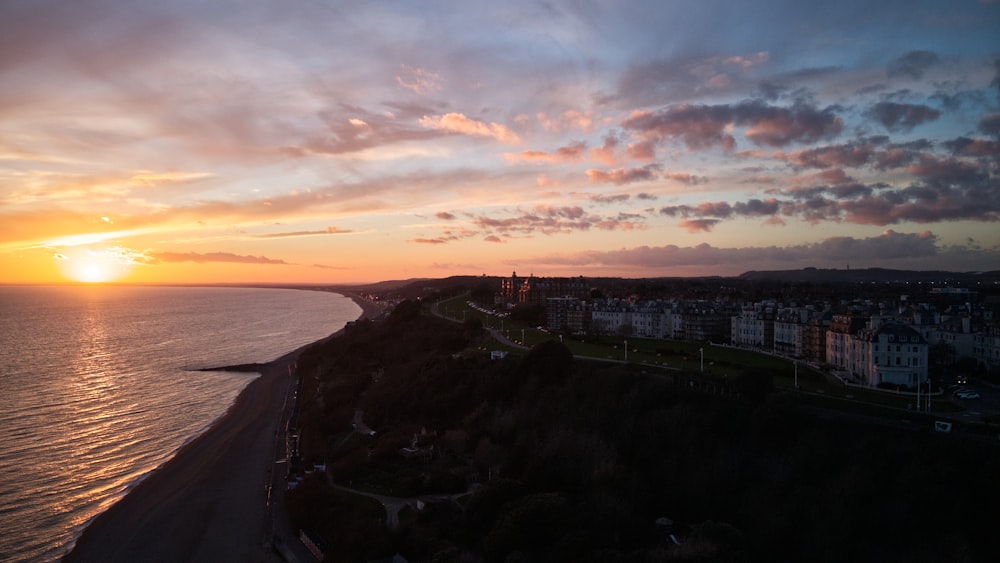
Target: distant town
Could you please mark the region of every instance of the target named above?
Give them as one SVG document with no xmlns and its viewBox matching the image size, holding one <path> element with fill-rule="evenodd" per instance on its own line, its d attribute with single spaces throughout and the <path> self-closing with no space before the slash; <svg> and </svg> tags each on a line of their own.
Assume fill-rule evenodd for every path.
<svg viewBox="0 0 1000 563">
<path fill-rule="evenodd" d="M 540 324 L 548 331 L 570 335 L 595 335 L 710 342 L 776 354 L 825 367 L 846 382 L 873 387 L 911 389 L 932 383 L 933 365 L 951 372 L 1000 373 L 1000 282 L 994 274 L 954 274 L 943 272 L 901 272 L 882 270 L 803 270 L 791 272 L 749 273 L 737 278 L 643 279 L 519 276 L 515 270 L 509 277 L 449 278 L 479 289 L 474 297 L 479 304 L 491 301 L 497 311 L 534 308 Z M 429 282 L 413 282 L 426 288 Z"/>
</svg>

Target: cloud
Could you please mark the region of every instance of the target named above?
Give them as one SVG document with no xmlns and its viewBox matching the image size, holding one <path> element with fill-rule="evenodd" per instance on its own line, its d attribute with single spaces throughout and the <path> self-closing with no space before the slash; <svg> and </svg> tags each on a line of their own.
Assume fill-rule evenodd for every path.
<svg viewBox="0 0 1000 563">
<path fill-rule="evenodd" d="M 425 95 L 433 91 L 437 91 L 441 90 L 441 79 L 438 74 L 421 68 L 416 68 L 403 65 L 401 74 L 395 77 L 396 84 L 419 95 Z"/>
<path fill-rule="evenodd" d="M 769 62 L 771 56 L 765 51 L 734 55 L 696 56 L 649 61 L 634 65 L 625 70 L 618 83 L 618 97 L 642 104 L 658 101 L 680 102 L 709 93 L 726 93 L 745 90 L 750 80 L 751 71 Z"/>
<path fill-rule="evenodd" d="M 986 135 L 989 135 L 1000 140 L 1000 113 L 993 113 L 981 118 L 977 127 L 978 131 Z"/>
<path fill-rule="evenodd" d="M 664 172 L 662 176 L 663 178 L 691 185 L 705 184 L 709 178 L 702 176 L 698 176 L 687 173 L 675 172 Z"/>
<path fill-rule="evenodd" d="M 690 233 L 701 232 L 710 232 L 715 225 L 721 221 L 717 219 L 685 219 L 678 225 L 690 232 Z"/>
<path fill-rule="evenodd" d="M 940 116 L 940 111 L 925 105 L 909 104 L 890 102 L 879 102 L 869 110 L 868 115 L 880 123 L 887 129 L 894 132 L 908 132 L 918 125 L 935 120 Z"/>
<path fill-rule="evenodd" d="M 637 113 L 631 116 L 622 124 L 624 128 L 648 135 L 658 141 L 676 137 L 681 139 L 690 150 L 706 149 L 718 145 L 731 150 L 735 145 L 735 140 L 726 130 L 733 120 L 730 105 L 703 106 L 680 105 L 656 112 L 646 111 Z"/>
<path fill-rule="evenodd" d="M 643 246 L 605 251 L 586 251 L 525 258 L 525 262 L 536 264 L 580 267 L 639 268 L 656 272 L 668 273 L 677 269 L 689 268 L 697 272 L 714 271 L 721 274 L 733 275 L 749 270 L 797 268 L 820 264 L 849 264 L 864 267 L 882 267 L 910 269 L 927 269 L 930 263 L 934 268 L 974 271 L 982 270 L 984 264 L 996 264 L 1000 259 L 1000 249 L 982 249 L 972 245 L 942 245 L 937 235 L 929 231 L 906 233 L 887 230 L 878 235 L 865 238 L 846 236 L 830 237 L 816 242 L 778 246 L 721 247 L 705 244 L 684 247 L 675 245 Z"/>
<path fill-rule="evenodd" d="M 592 228 L 607 230 L 630 231 L 644 228 L 641 215 L 621 213 L 616 216 L 604 216 L 587 212 L 579 206 L 556 206 L 538 205 L 527 212 L 521 211 L 512 216 L 498 218 L 484 215 L 476 216 L 472 221 L 474 226 L 489 235 L 530 235 L 537 233 L 548 235 L 565 234 L 577 231 L 586 231 Z"/>
<path fill-rule="evenodd" d="M 982 139 L 973 139 L 966 137 L 961 137 L 941 143 L 947 148 L 956 156 L 983 157 L 995 157 L 1000 156 L 1000 142 L 989 141 Z"/>
<path fill-rule="evenodd" d="M 916 176 L 939 184 L 951 186 L 967 186 L 986 179 L 981 165 L 977 161 L 950 157 L 942 157 L 929 154 L 925 154 L 920 156 L 917 162 L 907 168 L 908 172 Z"/>
<path fill-rule="evenodd" d="M 590 158 L 596 162 L 611 166 L 617 163 L 615 152 L 619 144 L 619 140 L 615 133 L 610 133 L 604 137 L 602 146 L 590 149 Z"/>
<path fill-rule="evenodd" d="M 808 149 L 792 152 L 787 155 L 787 160 L 795 166 L 812 168 L 849 167 L 860 167 L 872 160 L 876 148 L 872 143 L 858 142 Z"/>
<path fill-rule="evenodd" d="M 298 231 L 276 233 L 272 233 L 257 235 L 256 238 L 290 238 L 316 236 L 335 234 L 346 234 L 355 232 L 350 230 L 344 230 L 334 226 L 330 226 L 320 230 Z"/>
<path fill-rule="evenodd" d="M 454 214 L 447 212 L 439 212 L 434 215 L 439 219 L 449 221 L 456 219 L 456 217 Z"/>
<path fill-rule="evenodd" d="M 738 106 L 736 124 L 750 124 L 745 134 L 754 144 L 780 147 L 795 143 L 807 143 L 833 137 L 841 131 L 843 124 L 842 120 L 829 108 L 822 110 L 803 105 L 786 108 L 780 108 L 758 104 L 744 104 Z"/>
<path fill-rule="evenodd" d="M 833 137 L 841 131 L 843 124 L 841 118 L 835 115 L 832 108 L 821 109 L 801 104 L 790 107 L 771 106 L 760 102 L 750 101 L 732 105 L 678 105 L 654 112 L 647 111 L 635 113 L 624 121 L 623 127 L 649 137 L 649 139 L 658 142 L 673 138 L 680 139 L 690 150 L 700 150 L 718 146 L 726 150 L 734 150 L 736 141 L 730 131 L 733 126 L 745 127 L 744 136 L 758 146 L 782 147 L 794 143 L 807 143 Z"/>
<path fill-rule="evenodd" d="M 625 213 L 620 213 L 615 217 L 610 217 L 598 220 L 592 224 L 595 228 L 606 231 L 626 231 L 641 230 L 645 229 L 645 225 L 640 220 L 641 216 L 635 214 Z"/>
<path fill-rule="evenodd" d="M 781 196 L 765 200 L 755 199 L 732 202 L 707 202 L 697 205 L 678 205 L 661 207 L 659 214 L 686 219 L 681 225 L 685 229 L 712 227 L 717 223 L 693 223 L 689 221 L 704 219 L 717 220 L 769 216 L 796 217 L 811 223 L 828 221 L 882 226 L 908 222 L 925 223 L 968 220 L 986 222 L 1000 222 L 1000 196 L 988 168 L 977 160 L 922 154 L 906 168 L 918 180 L 908 185 L 896 186 L 883 183 L 864 183 L 856 181 L 837 168 L 801 178 L 807 183 L 784 190 L 773 190 L 769 192 Z"/>
<path fill-rule="evenodd" d="M 588 199 L 596 203 L 606 204 L 623 202 L 629 200 L 631 196 L 628 194 L 618 194 L 612 195 L 596 194 L 594 195 L 590 195 Z"/>
<path fill-rule="evenodd" d="M 142 171 L 136 173 L 129 178 L 129 184 L 142 187 L 155 187 L 163 184 L 178 183 L 192 183 L 204 179 L 212 177 L 214 174 L 206 173 L 163 172 Z"/>
<path fill-rule="evenodd" d="M 764 200 L 752 199 L 745 202 L 737 202 L 733 204 L 724 201 L 718 202 L 705 202 L 696 206 L 683 205 L 675 206 L 665 206 L 659 210 L 659 214 L 671 216 L 680 216 L 685 218 L 694 216 L 701 217 L 727 218 L 735 215 L 742 216 L 759 216 L 774 215 L 780 211 L 780 202 L 774 198 Z"/>
<path fill-rule="evenodd" d="M 198 253 L 190 252 L 186 253 L 170 252 L 152 252 L 147 255 L 155 262 L 184 262 L 207 263 L 217 262 L 226 263 L 261 264 L 274 265 L 289 265 L 284 260 L 268 258 L 263 256 L 241 255 L 225 252 Z"/>
<path fill-rule="evenodd" d="M 505 153 L 504 157 L 511 161 L 525 161 L 543 163 L 559 163 L 579 160 L 582 156 L 586 148 L 586 143 L 577 141 L 573 142 L 568 145 L 557 149 L 551 153 L 539 151 L 524 151 L 520 153 Z"/>
<path fill-rule="evenodd" d="M 539 122 L 546 131 L 561 131 L 567 129 L 572 129 L 586 132 L 590 130 L 593 124 L 593 113 L 581 111 L 574 109 L 570 109 L 555 117 L 552 117 L 543 112 L 538 113 L 536 116 Z"/>
<path fill-rule="evenodd" d="M 902 76 L 917 80 L 923 77 L 927 69 L 939 63 L 940 59 L 937 54 L 930 51 L 922 50 L 914 50 L 894 60 L 887 65 L 886 70 L 886 74 L 889 78 Z"/>
<path fill-rule="evenodd" d="M 902 168 L 919 159 L 922 154 L 932 146 L 927 140 L 921 140 L 900 144 L 888 144 L 888 138 L 883 136 L 872 136 L 841 144 L 830 145 L 785 153 L 774 153 L 773 157 L 783 160 L 798 168 L 833 168 L 837 167 L 858 168 L 869 165 L 880 171 Z"/>
<path fill-rule="evenodd" d="M 586 174 L 590 182 L 597 183 L 612 183 L 618 185 L 622 185 L 635 182 L 653 180 L 657 178 L 660 167 L 658 164 L 651 164 L 643 167 L 627 169 L 621 168 L 605 171 L 594 169 L 587 169 Z"/>
<path fill-rule="evenodd" d="M 459 113 L 449 113 L 439 116 L 424 116 L 419 121 L 424 128 L 439 130 L 467 135 L 489 137 L 506 144 L 516 145 L 521 143 L 520 137 L 504 125 L 493 122 L 487 123 L 469 118 Z"/>
<path fill-rule="evenodd" d="M 362 152 L 370 149 L 414 141 L 427 140 L 437 135 L 425 127 L 416 127 L 412 122 L 426 112 L 427 108 L 396 106 L 397 112 L 389 114 L 369 111 L 361 107 L 348 104 L 339 104 L 321 111 L 318 115 L 324 127 L 318 128 L 311 128 L 303 133 L 299 140 L 285 144 L 281 150 L 284 154 L 299 158 L 314 155 L 342 155 Z"/>
</svg>

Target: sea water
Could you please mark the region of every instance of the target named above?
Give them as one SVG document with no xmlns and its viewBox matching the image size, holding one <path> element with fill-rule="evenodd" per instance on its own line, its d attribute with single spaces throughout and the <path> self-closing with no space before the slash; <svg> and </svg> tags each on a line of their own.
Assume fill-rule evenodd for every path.
<svg viewBox="0 0 1000 563">
<path fill-rule="evenodd" d="M 194 371 L 201 368 L 271 361 L 290 351 L 331 334 L 361 314 L 358 306 L 346 297 L 330 292 L 277 289 L 99 286 L 0 286 L 0 561 L 53 561 L 65 556 L 90 520 L 120 499 L 141 480 L 224 414 L 238 394 L 258 374 Z"/>
</svg>

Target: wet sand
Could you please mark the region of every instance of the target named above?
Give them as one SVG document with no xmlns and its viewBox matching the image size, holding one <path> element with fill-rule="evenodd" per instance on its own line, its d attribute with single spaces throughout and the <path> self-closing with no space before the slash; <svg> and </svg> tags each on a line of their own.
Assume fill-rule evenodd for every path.
<svg viewBox="0 0 1000 563">
<path fill-rule="evenodd" d="M 258 367 L 261 375 L 243 390 L 231 408 L 213 427 L 184 447 L 171 459 L 140 483 L 120 501 L 92 521 L 64 562 L 165 562 L 276 561 L 281 560 L 266 541 L 270 539 L 271 522 L 267 513 L 268 491 L 274 470 L 276 430 L 280 427 L 293 378 L 289 375 L 302 348 Z M 375 316 L 378 312 L 373 305 L 348 294 L 363 309 L 362 318 Z"/>
</svg>

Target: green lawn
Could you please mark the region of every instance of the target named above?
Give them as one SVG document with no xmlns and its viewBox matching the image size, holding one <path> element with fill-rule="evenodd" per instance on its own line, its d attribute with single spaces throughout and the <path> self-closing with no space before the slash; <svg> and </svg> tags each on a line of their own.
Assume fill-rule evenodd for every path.
<svg viewBox="0 0 1000 563">
<path fill-rule="evenodd" d="M 627 362 L 669 370 L 679 370 L 690 373 L 702 372 L 717 376 L 735 376 L 749 369 L 767 370 L 772 374 L 775 388 L 793 390 L 796 382 L 796 363 L 789 359 L 753 351 L 703 343 L 615 336 L 606 336 L 584 342 L 571 337 L 562 337 L 562 341 L 577 357 L 624 362 L 626 358 L 625 344 L 628 343 Z M 860 405 L 866 405 L 878 411 L 891 410 L 905 414 L 915 408 L 916 398 L 913 396 L 846 386 L 829 378 L 825 374 L 806 364 L 797 362 L 797 384 L 804 397 L 814 397 L 825 404 L 837 404 L 838 408 L 853 409 Z M 502 330 L 512 340 L 530 348 L 547 340 L 560 340 L 559 336 L 507 318 L 502 319 L 475 309 L 467 304 L 468 296 L 462 295 L 439 303 L 439 311 L 448 318 L 458 321 L 479 319 L 486 328 Z M 964 409 L 945 398 L 933 399 L 933 410 L 956 412 Z M 516 354 L 523 350 L 497 343 L 492 349 L 504 350 Z"/>
</svg>

